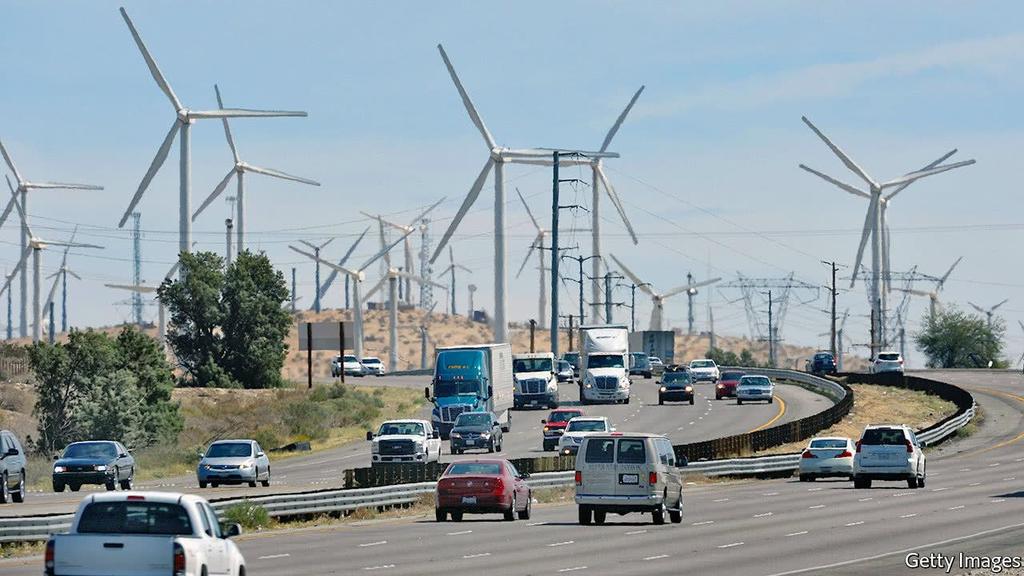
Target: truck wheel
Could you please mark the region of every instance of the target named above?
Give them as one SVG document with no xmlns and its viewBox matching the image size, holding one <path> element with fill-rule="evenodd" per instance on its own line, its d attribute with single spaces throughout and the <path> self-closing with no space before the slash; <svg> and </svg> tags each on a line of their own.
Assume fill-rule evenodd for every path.
<svg viewBox="0 0 1024 576">
<path fill-rule="evenodd" d="M 442 509 L 437 508 L 439 509 L 435 509 L 435 520 L 438 522 L 445 522 L 447 518 L 447 512 Z"/>
<path fill-rule="evenodd" d="M 63 492 L 65 488 L 65 484 L 62 482 L 53 482 L 53 491 L 57 493 L 61 493 Z"/>
<path fill-rule="evenodd" d="M 592 511 L 589 505 L 579 505 L 578 510 L 578 523 L 582 525 L 590 525 L 592 520 Z"/>
<path fill-rule="evenodd" d="M 116 477 L 109 479 L 105 482 L 105 487 L 107 491 L 114 491 L 118 482 L 118 478 Z"/>
<path fill-rule="evenodd" d="M 77 492 L 81 489 L 81 485 L 77 483 L 72 483 L 68 485 L 70 490 L 73 492 Z"/>
<path fill-rule="evenodd" d="M 768 402 L 769 404 L 773 404 L 773 398 L 769 398 Z"/>
<path fill-rule="evenodd" d="M 495 452 L 495 444 L 493 439 L 491 439 L 489 443 L 487 451 L 489 452 L 487 453 L 491 453 Z"/>
<path fill-rule="evenodd" d="M 606 511 L 594 511 L 594 522 L 599 525 L 603 525 L 606 520 Z"/>
<path fill-rule="evenodd" d="M 737 402 L 736 400 L 737 405 L 742 405 L 742 403 L 743 403 L 741 399 L 737 398 Z"/>
<path fill-rule="evenodd" d="M 454 522 L 461 522 L 463 518 L 463 512 L 461 511 L 451 511 L 450 513 L 451 517 Z"/>
<path fill-rule="evenodd" d="M 665 510 L 664 503 L 652 512 L 652 520 L 655 525 L 663 525 L 665 522 Z"/>
<path fill-rule="evenodd" d="M 669 518 L 672 524 L 678 524 L 682 522 L 682 510 L 669 510 Z"/>
<path fill-rule="evenodd" d="M 198 484 L 200 489 L 205 489 L 207 486 L 207 482 L 203 481 L 199 481 L 199 483 Z"/>
<path fill-rule="evenodd" d="M 128 478 L 119 482 L 120 488 L 123 490 L 132 490 L 133 486 L 132 487 L 133 477 L 134 471 L 132 470 L 129 474 Z"/>
</svg>

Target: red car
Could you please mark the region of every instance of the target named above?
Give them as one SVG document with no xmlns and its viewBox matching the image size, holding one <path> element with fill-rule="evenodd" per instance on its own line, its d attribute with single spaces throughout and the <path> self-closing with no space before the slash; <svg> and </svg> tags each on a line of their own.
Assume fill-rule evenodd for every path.
<svg viewBox="0 0 1024 576">
<path fill-rule="evenodd" d="M 716 400 L 720 400 L 725 397 L 735 397 L 735 391 L 741 377 L 745 374 L 737 371 L 724 371 L 715 389 Z"/>
<path fill-rule="evenodd" d="M 509 461 L 501 459 L 488 460 L 466 460 L 451 463 L 437 483 L 436 493 L 435 516 L 438 522 L 445 521 L 449 513 L 454 522 L 461 521 L 464 513 L 502 513 L 505 521 L 513 521 L 518 514 L 519 519 L 529 519 L 532 511 L 532 491 L 525 481 L 529 474 L 518 472 Z"/>
<path fill-rule="evenodd" d="M 557 446 L 560 438 L 569 421 L 573 418 L 577 417 L 584 416 L 583 410 L 577 409 L 560 409 L 551 411 L 547 418 L 540 421 L 544 425 L 543 432 L 543 451 L 549 451 L 554 450 Z"/>
</svg>

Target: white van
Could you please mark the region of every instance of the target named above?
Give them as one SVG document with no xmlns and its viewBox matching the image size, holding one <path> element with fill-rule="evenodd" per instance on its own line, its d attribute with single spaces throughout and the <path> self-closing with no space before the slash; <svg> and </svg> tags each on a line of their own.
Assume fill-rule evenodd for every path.
<svg viewBox="0 0 1024 576">
<path fill-rule="evenodd" d="M 676 465 L 685 466 L 687 461 L 677 462 L 672 445 L 666 437 L 652 434 L 629 434 L 614 432 L 593 434 L 585 437 L 576 458 L 575 474 L 576 496 L 580 524 L 588 525 L 593 521 L 603 525 L 608 512 L 622 515 L 633 512 L 651 513 L 654 524 L 664 524 L 666 511 L 672 523 L 680 523 L 682 519 L 682 475 Z"/>
</svg>

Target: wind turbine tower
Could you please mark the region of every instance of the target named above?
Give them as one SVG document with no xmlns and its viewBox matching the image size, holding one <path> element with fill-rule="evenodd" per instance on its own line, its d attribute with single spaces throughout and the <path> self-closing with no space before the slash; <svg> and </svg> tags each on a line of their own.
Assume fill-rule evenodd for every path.
<svg viewBox="0 0 1024 576">
<path fill-rule="evenodd" d="M 420 289 L 419 306 L 424 310 L 430 310 L 434 305 L 432 289 L 434 285 L 431 281 L 432 275 L 432 267 L 429 257 L 431 253 L 432 241 L 430 229 L 430 219 L 425 217 L 421 221 L 420 227 L 421 235 L 421 249 L 419 254 L 420 264 L 419 276 L 426 281 L 420 283 Z"/>
<path fill-rule="evenodd" d="M 141 232 L 140 225 L 141 213 L 136 211 L 131 214 L 133 222 L 132 234 L 133 248 L 133 271 L 132 275 L 133 285 L 138 286 L 142 284 L 141 271 Z M 131 295 L 134 323 L 141 328 L 143 324 L 143 306 L 141 293 L 137 291 L 133 291 Z"/>
</svg>

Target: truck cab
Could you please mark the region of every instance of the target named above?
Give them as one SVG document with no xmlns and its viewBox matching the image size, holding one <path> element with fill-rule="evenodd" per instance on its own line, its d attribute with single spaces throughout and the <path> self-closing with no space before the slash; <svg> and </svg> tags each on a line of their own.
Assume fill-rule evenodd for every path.
<svg viewBox="0 0 1024 576">
<path fill-rule="evenodd" d="M 631 383 L 628 370 L 630 359 L 628 341 L 628 328 L 623 325 L 604 325 L 600 326 L 580 326 L 582 384 L 581 391 L 581 400 L 584 404 L 597 402 L 604 403 L 629 403 Z"/>
<path fill-rule="evenodd" d="M 554 355 L 550 353 L 526 353 L 513 355 L 514 403 L 515 408 L 535 407 L 557 408 L 559 403 L 558 380 L 556 370 Z"/>
<path fill-rule="evenodd" d="M 504 433 L 509 430 L 511 423 L 510 409 L 513 404 L 513 386 L 511 348 L 508 343 L 439 348 L 435 362 L 435 370 L 431 388 L 427 387 L 424 391 L 426 397 L 432 404 L 431 424 L 439 433 L 441 439 L 447 440 L 458 415 L 464 412 L 493 412 L 498 418 Z"/>
<path fill-rule="evenodd" d="M 375 466 L 384 464 L 440 462 L 441 444 L 440 436 L 429 421 L 409 419 L 411 420 L 392 420 L 383 422 L 376 433 L 367 431 L 367 440 L 371 442 L 371 465 Z"/>
</svg>

